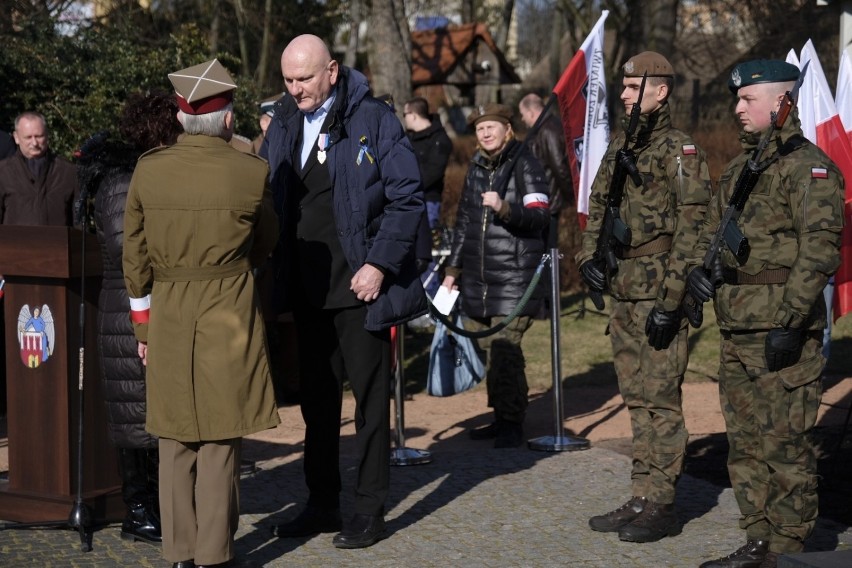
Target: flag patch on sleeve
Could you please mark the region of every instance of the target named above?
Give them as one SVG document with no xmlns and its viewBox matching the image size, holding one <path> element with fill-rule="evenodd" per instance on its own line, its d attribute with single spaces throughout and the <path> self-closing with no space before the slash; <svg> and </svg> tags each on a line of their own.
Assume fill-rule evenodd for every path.
<svg viewBox="0 0 852 568">
<path fill-rule="evenodd" d="M 531 193 L 523 196 L 523 204 L 525 208 L 548 208 L 549 204 L 549 200 L 547 195 L 543 193 Z"/>
<path fill-rule="evenodd" d="M 818 167 L 813 167 L 811 171 L 812 179 L 828 179 L 828 172 L 826 168 Z"/>
<path fill-rule="evenodd" d="M 683 155 L 696 155 L 697 153 L 697 149 L 695 145 L 693 144 L 686 144 L 682 146 L 682 151 Z"/>
</svg>

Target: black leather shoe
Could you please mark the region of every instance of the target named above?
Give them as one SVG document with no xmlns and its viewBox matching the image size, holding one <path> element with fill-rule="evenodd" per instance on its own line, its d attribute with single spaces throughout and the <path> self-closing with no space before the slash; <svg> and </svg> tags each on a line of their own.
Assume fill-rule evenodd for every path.
<svg viewBox="0 0 852 568">
<path fill-rule="evenodd" d="M 496 422 L 494 422 L 486 426 L 474 429 L 468 432 L 470 439 L 475 440 L 482 440 L 493 439 L 497 437 L 498 426 Z"/>
<path fill-rule="evenodd" d="M 146 507 L 140 503 L 136 503 L 131 506 L 128 514 L 122 523 L 120 535 L 122 539 L 133 541 L 143 541 L 152 544 L 159 544 L 162 540 L 160 522 L 159 518 L 150 507 Z"/>
<path fill-rule="evenodd" d="M 196 566 L 193 560 L 183 560 L 185 561 L 174 562 L 172 568 L 196 568 Z"/>
<path fill-rule="evenodd" d="M 385 522 L 383 516 L 379 515 L 366 515 L 356 514 L 350 523 L 338 534 L 334 536 L 332 542 L 335 547 L 345 549 L 352 549 L 369 547 L 379 541 L 384 535 L 386 528 Z"/>
<path fill-rule="evenodd" d="M 727 556 L 702 563 L 699 568 L 759 568 L 768 554 L 769 541 L 765 540 L 753 540 L 749 539 L 746 544 Z"/>
<path fill-rule="evenodd" d="M 681 532 L 681 527 L 673 504 L 660 504 L 653 502 L 648 502 L 640 515 L 619 530 L 619 539 L 624 541 L 644 543 L 657 541 L 666 536 L 675 536 Z"/>
<path fill-rule="evenodd" d="M 312 506 L 307 506 L 292 520 L 273 527 L 273 535 L 282 538 L 289 538 L 311 536 L 321 533 L 340 532 L 342 525 L 341 517 L 339 509 L 323 509 Z"/>
<path fill-rule="evenodd" d="M 605 514 L 591 517 L 589 521 L 589 525 L 593 530 L 601 532 L 614 532 L 618 531 L 638 517 L 642 512 L 648 503 L 647 499 L 643 497 L 632 497 L 630 500 L 618 508 Z"/>
</svg>

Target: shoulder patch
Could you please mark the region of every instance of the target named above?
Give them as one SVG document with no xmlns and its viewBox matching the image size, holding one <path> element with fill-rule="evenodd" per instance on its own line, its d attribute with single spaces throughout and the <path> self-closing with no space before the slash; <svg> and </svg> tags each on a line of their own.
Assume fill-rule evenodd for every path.
<svg viewBox="0 0 852 568">
<path fill-rule="evenodd" d="M 821 167 L 811 167 L 811 175 L 812 179 L 828 179 L 828 172 L 827 168 Z"/>
<path fill-rule="evenodd" d="M 687 155 L 696 155 L 697 153 L 697 149 L 695 145 L 693 144 L 686 144 L 682 145 L 682 154 L 686 156 Z"/>
</svg>

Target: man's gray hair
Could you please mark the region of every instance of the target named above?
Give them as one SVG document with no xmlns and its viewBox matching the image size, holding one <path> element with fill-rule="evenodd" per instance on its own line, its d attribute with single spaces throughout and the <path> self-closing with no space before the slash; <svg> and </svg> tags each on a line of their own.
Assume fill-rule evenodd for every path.
<svg viewBox="0 0 852 568">
<path fill-rule="evenodd" d="M 230 103 L 222 109 L 205 114 L 195 115 L 188 114 L 183 111 L 178 111 L 178 119 L 183 126 L 184 132 L 189 135 L 204 135 L 214 137 L 222 137 L 226 134 L 225 115 L 233 110 L 233 105 Z"/>
</svg>

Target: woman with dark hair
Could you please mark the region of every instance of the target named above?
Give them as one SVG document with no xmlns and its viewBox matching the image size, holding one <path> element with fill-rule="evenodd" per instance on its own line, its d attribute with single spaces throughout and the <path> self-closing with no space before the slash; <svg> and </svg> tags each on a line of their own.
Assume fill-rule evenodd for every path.
<svg viewBox="0 0 852 568">
<path fill-rule="evenodd" d="M 128 510 L 122 525 L 121 536 L 126 539 L 157 543 L 162 542 L 158 500 L 158 440 L 145 431 L 146 413 L 145 371 L 137 352 L 137 344 L 129 317 L 129 302 L 122 269 L 123 223 L 126 196 L 136 161 L 141 154 L 155 147 L 173 144 L 182 130 L 176 116 L 178 108 L 173 95 L 160 92 L 130 95 L 122 112 L 119 128 L 123 140 L 110 140 L 107 133 L 98 133 L 85 144 L 79 155 L 80 187 L 94 198 L 94 222 L 103 257 L 103 280 L 99 299 L 98 342 L 109 437 L 119 454 L 123 498 Z"/>
</svg>

